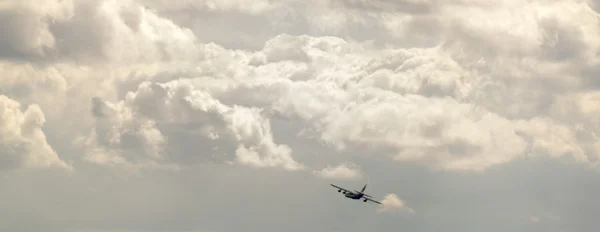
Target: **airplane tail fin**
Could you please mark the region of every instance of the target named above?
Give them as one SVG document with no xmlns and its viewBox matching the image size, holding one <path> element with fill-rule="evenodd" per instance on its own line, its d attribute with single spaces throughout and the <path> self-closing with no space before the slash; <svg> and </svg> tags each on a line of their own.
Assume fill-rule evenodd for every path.
<svg viewBox="0 0 600 232">
<path fill-rule="evenodd" d="M 367 184 L 365 184 L 361 191 L 362 192 L 364 192 L 367 186 Z"/>
</svg>

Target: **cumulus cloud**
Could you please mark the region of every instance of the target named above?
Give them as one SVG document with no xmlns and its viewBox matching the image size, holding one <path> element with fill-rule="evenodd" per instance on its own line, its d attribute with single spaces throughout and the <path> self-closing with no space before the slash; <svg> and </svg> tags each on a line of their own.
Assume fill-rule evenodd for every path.
<svg viewBox="0 0 600 232">
<path fill-rule="evenodd" d="M 0 40 L 0 57 L 18 60 L 28 60 L 41 58 L 52 54 L 52 50 L 56 49 L 57 40 L 50 28 L 51 22 L 59 22 L 67 20 L 74 15 L 73 8 L 73 1 L 60 1 L 52 0 L 39 3 L 36 1 L 27 0 L 23 1 L 3 1 L 0 5 L 0 18 L 3 23 L 0 26 L 0 31 L 4 36 Z"/>
<path fill-rule="evenodd" d="M 384 196 L 385 197 L 381 201 L 382 204 L 378 210 L 378 212 L 405 212 L 413 214 L 417 212 L 416 211 L 406 205 L 404 201 L 399 198 L 396 194 L 391 193 Z"/>
<path fill-rule="evenodd" d="M 318 171 L 313 171 L 313 174 L 323 178 L 330 179 L 354 180 L 362 178 L 362 171 L 358 165 L 351 163 L 343 163 L 334 167 L 329 165 L 325 168 Z"/>
<path fill-rule="evenodd" d="M 115 104 L 94 98 L 94 115 L 98 121 L 90 136 L 85 141 L 85 145 L 92 148 L 87 155 L 88 160 L 99 164 L 128 163 L 134 162 L 143 165 L 146 161 L 156 164 L 174 163 L 185 164 L 211 156 L 234 155 L 234 157 L 223 158 L 223 161 L 234 160 L 239 163 L 257 167 L 280 167 L 290 170 L 298 170 L 304 167 L 292 159 L 289 146 L 274 143 L 269 121 L 261 114 L 260 109 L 237 106 L 226 106 L 204 91 L 198 90 L 184 81 L 173 81 L 164 84 L 142 83 L 136 92 L 129 92 L 123 101 Z M 100 146 L 104 152 L 97 152 Z"/>
<path fill-rule="evenodd" d="M 598 167 L 600 122 L 598 118 L 600 33 L 597 1 L 547 1 L 403 0 L 257 1 L 237 0 L 217 1 L 209 0 L 168 2 L 161 0 L 64 0 L 28 1 L 0 1 L 0 70 L 2 74 L 0 89 L 0 158 L 2 171 L 44 167 L 71 170 L 94 168 L 105 170 L 151 171 L 158 169 L 188 171 L 205 163 L 234 164 L 259 170 L 310 171 L 322 178 L 357 179 L 371 170 L 358 160 L 416 164 L 431 170 L 454 172 L 482 172 L 526 158 L 571 159 L 591 167 Z M 396 195 L 390 194 L 385 198 L 384 210 L 408 209 Z M 361 159 L 342 155 L 363 152 Z M 336 166 L 326 166 L 340 160 L 349 160 Z M 329 155 L 311 156 L 310 152 Z"/>
<path fill-rule="evenodd" d="M 45 118 L 44 114 L 38 105 L 33 105 L 27 106 L 22 112 L 20 103 L 3 95 L 0 95 L 0 155 L 1 163 L 0 170 L 9 170 L 21 168 L 60 168 L 68 171 L 72 171 L 72 166 L 61 159 L 53 148 L 46 142 L 46 136 L 42 128 L 45 123 Z"/>
<path fill-rule="evenodd" d="M 578 139 L 566 120 L 577 115 L 577 123 L 594 124 L 591 109 L 577 90 L 576 72 L 588 70 L 594 59 L 583 59 L 584 63 L 565 63 L 547 52 L 554 52 L 574 58 L 591 57 L 584 52 L 597 50 L 594 28 L 581 28 L 581 37 L 560 39 L 562 28 L 570 28 L 569 14 L 556 15 L 551 13 L 565 6 L 588 23 L 598 22 L 585 6 L 563 2 L 541 7 L 530 5 L 517 13 L 528 14 L 546 9 L 545 13 L 535 18 L 529 17 L 521 30 L 514 30 L 510 23 L 495 33 L 511 33 L 502 42 L 487 37 L 489 28 L 466 19 L 491 10 L 500 16 L 517 3 L 477 4 L 468 5 L 451 2 L 434 7 L 430 2 L 411 2 L 410 20 L 400 20 L 395 27 L 411 25 L 418 15 L 454 9 L 464 11 L 442 26 L 454 29 L 440 45 L 427 48 L 383 48 L 366 43 L 354 42 L 343 32 L 340 37 L 279 34 L 266 41 L 263 48 L 253 52 L 230 50 L 218 45 L 202 43 L 196 37 L 198 32 L 184 27 L 135 1 L 113 2 L 66 1 L 44 10 L 32 5 L 11 5 L 2 9 L 14 13 L 17 6 L 56 19 L 44 21 L 52 38 L 60 37 L 64 45 L 47 42 L 20 46 L 33 51 L 42 45 L 54 49 L 57 55 L 88 62 L 86 74 L 98 71 L 107 75 L 83 79 L 76 77 L 82 68 L 65 62 L 48 68 L 61 71 L 47 80 L 57 83 L 44 92 L 69 94 L 113 100 L 90 101 L 80 97 L 62 101 L 85 106 L 78 109 L 79 114 L 101 106 L 99 102 L 114 103 L 112 116 L 87 120 L 83 127 L 94 126 L 94 132 L 86 140 L 89 146 L 86 159 L 101 163 L 121 161 L 104 150 L 118 142 L 145 160 L 160 165 L 182 157 L 166 157 L 164 149 L 172 149 L 178 142 L 166 134 L 170 127 L 177 128 L 194 120 L 171 117 L 191 109 L 162 101 L 185 101 L 202 92 L 219 107 L 214 108 L 215 114 L 248 115 L 257 122 L 255 132 L 266 139 L 229 138 L 244 144 L 227 153 L 234 153 L 238 162 L 259 167 L 284 166 L 291 170 L 301 168 L 291 157 L 292 151 L 289 145 L 278 145 L 271 131 L 269 117 L 278 116 L 292 118 L 314 132 L 321 141 L 340 150 L 363 145 L 396 160 L 416 162 L 436 169 L 481 171 L 494 165 L 507 163 L 531 151 L 541 151 L 555 157 L 567 154 L 583 162 L 594 162 L 598 145 Z M 221 12 L 233 10 L 240 2 L 189 2 L 168 6 L 160 1 L 146 1 L 160 11 L 194 5 L 199 12 L 209 9 Z M 348 10 L 366 7 L 381 14 L 387 2 L 334 1 L 320 10 L 339 4 Z M 72 31 L 78 25 L 95 25 L 93 38 L 81 40 Z M 564 128 L 560 146 L 539 129 L 543 128 Z M 104 81 L 104 85 L 95 92 L 84 94 L 76 88 L 91 88 L 93 81 Z M 172 94 L 164 90 L 156 92 L 162 85 L 181 86 L 172 93 L 189 91 L 190 96 Z M 581 103 L 577 114 L 567 115 L 569 104 L 561 104 L 573 100 Z M 286 4 L 255 3 L 270 11 L 282 10 Z M 52 110 L 51 103 L 27 95 L 27 100 Z M 33 88 L 18 78 L 10 78 L 9 86 Z M 118 139 L 124 133 L 136 133 L 128 145 Z M 233 134 L 239 119 L 229 119 L 231 124 L 223 123 Z M 581 53 L 566 54 L 559 50 L 573 50 L 572 46 L 582 47 Z M 102 126 L 113 139 L 102 138 Z M 529 57 L 518 64 L 514 57 Z M 96 144 L 93 140 L 107 140 L 105 145 Z M 11 66 L 10 70 L 23 70 L 23 66 Z M 81 18 L 86 11 L 95 17 Z M 476 44 L 467 33 L 480 39 Z M 90 57 L 105 64 L 91 63 Z M 506 43 L 513 38 L 520 43 Z M 582 129 L 581 133 L 592 133 L 587 129 Z M 260 10 L 252 14 L 267 14 Z M 104 72 L 105 67 L 116 72 Z"/>
</svg>

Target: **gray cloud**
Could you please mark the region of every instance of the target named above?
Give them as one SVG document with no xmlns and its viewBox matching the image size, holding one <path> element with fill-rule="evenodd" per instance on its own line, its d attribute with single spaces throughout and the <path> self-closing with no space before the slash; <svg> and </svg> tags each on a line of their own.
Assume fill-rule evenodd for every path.
<svg viewBox="0 0 600 232">
<path fill-rule="evenodd" d="M 437 1 L 433 0 L 373 1 L 342 0 L 320 1 L 289 1 L 205 0 L 168 2 L 160 0 L 95 1 L 0 2 L 0 69 L 3 75 L 0 87 L 0 180 L 1 228 L 10 231 L 230 231 L 235 230 L 286 231 L 443 230 L 450 231 L 591 231 L 597 211 L 592 196 L 599 191 L 591 183 L 597 182 L 598 155 L 598 56 L 600 37 L 597 1 Z M 368 182 L 367 193 L 389 203 L 382 207 L 345 199 L 327 185 L 334 181 L 353 190 Z"/>
</svg>

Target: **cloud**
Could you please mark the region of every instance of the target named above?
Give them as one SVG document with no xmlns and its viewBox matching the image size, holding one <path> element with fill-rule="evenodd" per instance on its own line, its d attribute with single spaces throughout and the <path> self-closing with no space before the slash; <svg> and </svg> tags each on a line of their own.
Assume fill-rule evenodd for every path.
<svg viewBox="0 0 600 232">
<path fill-rule="evenodd" d="M 74 12 L 72 7 L 73 1 L 58 1 L 52 0 L 41 3 L 29 0 L 23 1 L 6 1 L 0 4 L 0 19 L 4 22 L 0 26 L 0 30 L 4 36 L 0 40 L 0 57 L 18 60 L 25 60 L 38 59 L 52 54 L 52 50 L 56 48 L 57 40 L 49 28 L 52 21 L 59 22 L 65 21 L 72 17 Z"/>
<path fill-rule="evenodd" d="M 197 90 L 187 81 L 173 81 L 164 84 L 142 83 L 136 92 L 129 92 L 123 101 L 115 104 L 98 99 L 94 99 L 94 115 L 97 119 L 97 125 L 83 144 L 90 149 L 86 156 L 87 160 L 100 164 L 136 163 L 144 166 L 148 164 L 187 164 L 212 156 L 228 155 L 236 154 L 232 158 L 216 158 L 223 161 L 232 161 L 256 167 L 280 167 L 290 170 L 298 170 L 304 167 L 292 159 L 289 146 L 276 144 L 273 140 L 269 120 L 263 117 L 259 109 L 237 106 L 226 106 L 203 90 Z M 187 153 L 192 150 L 198 153 Z"/>
<path fill-rule="evenodd" d="M 530 223 L 534 224 L 547 223 L 556 222 L 560 220 L 560 217 L 555 214 L 551 214 L 549 215 L 541 215 L 531 216 L 528 218 Z"/>
<path fill-rule="evenodd" d="M 395 194 L 391 193 L 384 196 L 385 197 L 381 201 L 382 204 L 378 210 L 378 212 L 405 212 L 413 214 L 417 212 L 404 204 L 406 203 Z"/>
<path fill-rule="evenodd" d="M 455 29 L 439 46 L 409 48 L 383 48 L 349 39 L 353 36 L 342 33 L 337 36 L 298 36 L 282 33 L 267 40 L 262 49 L 255 51 L 230 50 L 215 44 L 202 43 L 196 31 L 179 25 L 160 14 L 160 10 L 181 9 L 185 6 L 200 4 L 198 11 L 230 12 L 240 5 L 233 1 L 215 5 L 211 2 L 189 2 L 168 6 L 158 0 L 145 2 L 159 11 L 146 9 L 135 0 L 118 3 L 76 1 L 59 4 L 43 12 L 59 19 L 49 24 L 49 32 L 62 40 L 64 45 L 48 43 L 47 47 L 54 49 L 56 57 L 65 57 L 87 63 L 85 70 L 72 63 L 57 63 L 44 69 L 57 72 L 49 79 L 57 84 L 21 99 L 40 104 L 44 111 L 51 112 L 53 103 L 44 101 L 43 94 L 80 95 L 61 105 L 80 105 L 75 109 L 80 114 L 90 114 L 90 98 L 109 99 L 100 101 L 115 104 L 114 116 L 97 120 L 90 117 L 83 121 L 77 136 L 83 141 L 82 131 L 94 127 L 95 132 L 86 136 L 89 145 L 87 159 L 99 163 L 129 163 L 138 158 L 157 165 L 175 165 L 179 155 L 168 158 L 163 154 L 177 143 L 167 131 L 184 125 L 165 113 L 150 112 L 152 104 L 164 105 L 163 111 L 177 113 L 186 107 L 169 108 L 173 104 L 133 102 L 127 105 L 124 98 L 127 92 L 145 90 L 146 86 L 189 85 L 190 93 L 203 92 L 223 107 L 217 114 L 226 114 L 225 109 L 238 112 L 231 115 L 251 114 L 266 141 L 276 140 L 270 129 L 270 117 L 283 117 L 295 120 L 313 133 L 320 141 L 341 151 L 360 146 L 398 161 L 419 163 L 435 169 L 473 171 L 481 171 L 495 165 L 504 164 L 523 156 L 531 150 L 542 151 L 553 157 L 568 155 L 582 162 L 593 162 L 596 145 L 579 141 L 565 119 L 577 116 L 578 123 L 593 123 L 590 108 L 573 109 L 578 114 L 566 115 L 568 105 L 561 102 L 585 99 L 568 77 L 571 70 L 589 70 L 590 61 L 570 64 L 569 68 L 559 65 L 561 59 L 543 59 L 542 49 L 547 46 L 546 52 L 562 50 L 561 46 L 586 47 L 569 58 L 587 56 L 584 51 L 595 49 L 595 37 L 577 37 L 562 45 L 552 41 L 550 35 L 563 36 L 560 28 L 569 28 L 569 14 L 557 16 L 551 13 L 564 6 L 582 14 L 581 20 L 592 23 L 598 19 L 586 16 L 586 7 L 565 2 L 545 7 L 549 10 L 538 18 L 527 18 L 524 31 L 515 31 L 509 37 L 523 42 L 517 43 L 495 42 L 484 25 L 469 23 L 461 15 L 476 16 L 489 11 L 502 16 L 511 4 L 499 4 L 497 9 L 485 4 L 466 5 L 455 2 L 434 6 L 431 2 L 412 3 L 416 8 L 408 22 L 398 15 L 398 26 L 410 26 L 417 15 L 454 9 L 464 11 L 447 24 L 428 22 Z M 293 152 L 290 145 L 256 141 L 251 145 L 245 145 L 226 152 L 234 153 L 238 162 L 259 167 L 284 166 L 291 170 L 300 168 L 290 157 Z M 118 143 L 137 154 L 121 162 L 111 151 L 94 143 L 92 137 L 101 136 L 99 123 L 112 128 L 110 147 Z M 383 11 L 382 4 L 393 4 L 385 1 L 375 3 L 338 1 L 349 10 L 373 5 L 370 11 Z M 538 130 L 544 128 L 566 128 L 560 139 L 566 143 L 558 146 Z M 91 25 L 102 30 L 86 34 L 94 38 L 79 40 L 72 31 L 76 25 Z M 182 101 L 192 97 L 184 94 L 154 99 L 149 95 L 147 100 Z M 129 135 L 138 145 L 115 141 L 123 133 L 136 133 Z M 89 88 L 101 79 L 104 83 L 97 91 L 84 93 L 75 89 Z M 34 92 L 43 87 L 30 86 L 14 77 L 11 86 L 26 86 Z M 461 32 L 484 38 L 466 49 L 462 43 L 471 43 L 472 39 Z M 267 6 L 270 12 L 284 9 L 285 3 Z M 488 48 L 496 49 L 482 59 L 475 56 Z M 519 12 L 523 14 L 541 10 L 532 5 Z M 516 55 L 530 58 L 518 64 L 512 59 Z M 26 66 L 10 66 L 9 70 L 23 70 Z M 42 11 L 31 5 L 22 5 L 35 12 Z M 270 15 L 265 11 L 253 11 L 255 15 Z M 36 67 L 31 72 L 41 76 L 43 72 Z M 147 118 L 136 118 L 139 109 Z M 95 17 L 81 18 L 87 11 Z M 340 11 L 341 17 L 348 17 L 347 11 Z M 594 34 L 593 28 L 582 28 Z M 508 27 L 498 33 L 510 32 Z M 119 70 L 111 73 L 102 69 Z M 150 95 L 161 93 L 148 90 Z M 368 17 L 361 12 L 357 17 Z M 48 117 L 59 117 L 57 112 Z M 565 94 L 551 95 L 557 91 Z M 232 139 L 241 142 L 247 139 Z"/>
<path fill-rule="evenodd" d="M 321 140 L 341 150 L 348 149 L 348 143 L 369 147 L 388 147 L 392 152 L 387 154 L 397 160 L 419 162 L 432 167 L 451 170 L 483 170 L 489 166 L 508 162 L 525 151 L 526 145 L 524 140 L 516 134 L 519 128 L 511 121 L 487 110 L 450 98 L 440 98 L 436 96 L 452 96 L 459 99 L 467 96 L 471 90 L 458 80 L 440 79 L 434 66 L 427 69 L 423 68 L 421 63 L 434 59 L 434 65 L 449 65 L 460 72 L 460 68 L 437 50 L 426 49 L 417 51 L 397 50 L 385 50 L 381 55 L 370 59 L 368 63 L 359 55 L 373 50 L 362 45 L 329 38 L 297 37 L 282 35 L 268 42 L 264 50 L 253 53 L 238 52 L 230 53 L 220 48 L 212 49 L 220 61 L 234 64 L 219 72 L 213 67 L 220 64 L 211 60 L 201 61 L 198 67 L 207 69 L 203 73 L 214 76 L 189 78 L 185 81 L 172 81 L 163 83 L 148 81 L 138 87 L 138 93 L 129 95 L 133 111 L 138 110 L 154 121 L 170 120 L 171 126 L 181 123 L 194 123 L 186 118 L 174 119 L 180 110 L 185 115 L 186 108 L 173 103 L 165 104 L 165 109 L 157 108 L 159 102 L 188 101 L 197 93 L 206 92 L 208 101 L 228 103 L 214 109 L 221 112 L 251 109 L 266 112 L 265 116 L 258 116 L 257 120 L 274 115 L 297 118 L 318 133 Z M 239 161 L 265 167 L 250 156 L 257 154 L 241 147 L 237 152 Z M 289 153 L 287 146 L 263 145 L 272 147 L 268 153 Z M 274 73 L 290 78 L 303 76 L 306 81 L 266 78 Z M 411 65 L 395 71 L 392 75 L 381 75 L 394 66 Z M 160 89 L 163 84 L 181 87 L 173 90 L 172 94 Z M 303 54 L 303 58 L 281 58 L 279 54 L 297 54 Z M 256 58 L 263 56 L 267 59 L 257 64 L 251 64 Z M 434 74 L 418 74 L 422 79 L 410 78 L 411 73 L 426 73 Z M 319 57 L 324 51 L 331 51 L 335 47 L 338 51 Z M 498 145 L 497 139 L 513 145 L 509 146 Z M 279 44 L 297 43 L 297 46 L 288 47 Z M 427 109 L 416 110 L 421 105 L 430 105 Z M 251 86 L 242 78 L 253 79 Z M 298 165 L 290 164 L 288 169 L 297 169 Z M 285 50 L 272 50 L 273 45 Z M 328 75 L 328 79 L 319 79 L 323 75 Z M 387 79 L 394 75 L 398 75 L 397 79 Z M 135 122 L 143 118 L 131 117 Z M 270 167 L 281 161 L 272 161 Z M 404 58 L 391 58 L 401 54 Z M 468 133 L 456 133 L 459 131 L 472 131 Z M 246 92 L 251 87 L 255 92 Z M 329 63 L 337 66 L 323 66 Z M 335 73 L 333 69 L 344 70 Z M 155 129 L 157 136 L 161 130 Z M 405 122 L 411 122 L 410 128 Z"/>
<path fill-rule="evenodd" d="M 236 0 L 219 1 L 109 0 L 55 0 L 39 1 L 0 1 L 0 70 L 3 74 L 0 89 L 0 172 L 39 170 L 41 174 L 53 169 L 77 171 L 72 180 L 50 175 L 40 183 L 103 183 L 100 176 L 119 170 L 143 175 L 127 178 L 132 184 L 97 186 L 99 203 L 132 201 L 108 194 L 134 196 L 124 187 L 140 187 L 143 177 L 160 179 L 158 170 L 172 170 L 173 191 L 157 186 L 137 195 L 142 206 L 154 199 L 196 199 L 198 192 L 188 192 L 190 173 L 234 179 L 275 179 L 273 173 L 287 177 L 312 173 L 316 177 L 355 180 L 363 176 L 389 178 L 377 171 L 384 166 L 396 168 L 414 165 L 430 172 L 486 174 L 526 160 L 572 160 L 585 167 L 598 168 L 600 123 L 598 119 L 600 34 L 597 1 L 549 1 L 402 0 L 258 1 Z M 408 209 L 395 194 L 386 196 L 384 210 Z M 51 218 L 43 212 L 56 212 L 49 202 L 39 207 L 37 218 Z M 116 227 L 156 220 L 145 218 L 110 225 Z M 111 227 L 92 220 L 80 220 L 89 227 Z M 41 184 L 21 192 L 48 192 Z M 111 215 L 90 204 L 86 210 Z M 211 164 L 224 170 L 203 173 Z M 207 188 L 220 189 L 212 181 Z M 252 174 L 241 172 L 250 166 Z M 16 202 L 17 193 L 7 200 Z M 23 182 L 35 182 L 23 176 Z M 168 211 L 165 215 L 182 216 Z M 55 196 L 71 195 L 55 192 Z"/>
<path fill-rule="evenodd" d="M 269 10 L 273 9 L 277 4 L 269 1 L 261 0 L 257 1 L 241 0 L 227 0 L 223 1 L 207 0 L 194 1 L 190 0 L 186 0 L 175 3 L 170 3 L 159 0 L 142 0 L 141 2 L 149 7 L 165 10 L 181 10 L 185 8 L 192 8 L 199 11 L 220 12 L 230 12 L 230 11 L 248 14 L 262 14 Z"/>
<path fill-rule="evenodd" d="M 319 171 L 313 171 L 313 174 L 323 178 L 330 179 L 353 180 L 360 179 L 362 176 L 362 172 L 359 166 L 355 164 L 351 163 L 343 163 L 333 167 L 329 165 L 325 168 Z"/>
<path fill-rule="evenodd" d="M 4 95 L 0 95 L 0 135 L 0 159 L 2 160 L 0 170 L 3 171 L 24 168 L 59 168 L 68 171 L 73 171 L 73 167 L 62 160 L 46 140 L 46 136 L 42 128 L 45 122 L 45 118 L 44 114 L 38 105 L 31 105 L 21 112 L 21 105 L 14 100 L 9 98 Z"/>
<path fill-rule="evenodd" d="M 531 223 L 532 223 L 536 224 L 540 222 L 540 221 L 539 217 L 531 216 L 529 219 Z"/>
</svg>

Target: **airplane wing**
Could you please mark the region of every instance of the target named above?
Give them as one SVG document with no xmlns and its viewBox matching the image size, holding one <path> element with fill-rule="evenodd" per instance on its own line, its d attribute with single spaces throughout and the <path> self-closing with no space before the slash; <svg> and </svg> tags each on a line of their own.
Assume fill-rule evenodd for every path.
<svg viewBox="0 0 600 232">
<path fill-rule="evenodd" d="M 371 198 L 369 197 L 373 197 L 369 195 L 359 191 L 356 190 L 354 191 L 362 194 L 365 196 Z"/>
<path fill-rule="evenodd" d="M 354 192 L 337 186 L 332 184 L 329 184 L 332 186 L 343 191 L 350 192 Z"/>
<path fill-rule="evenodd" d="M 364 197 L 364 199 L 365 199 L 372 202 L 379 204 L 383 204 L 380 202 L 379 202 L 367 197 Z"/>
</svg>

